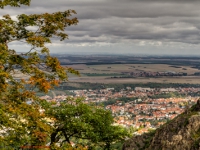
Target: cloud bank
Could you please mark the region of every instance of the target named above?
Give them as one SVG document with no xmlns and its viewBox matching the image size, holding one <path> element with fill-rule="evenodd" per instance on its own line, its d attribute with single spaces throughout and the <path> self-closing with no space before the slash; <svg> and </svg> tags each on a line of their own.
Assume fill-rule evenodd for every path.
<svg viewBox="0 0 200 150">
<path fill-rule="evenodd" d="M 32 0 L 31 7 L 12 8 L 8 7 L 3 10 L 0 10 L 1 15 L 8 13 L 14 16 L 18 14 L 25 13 L 31 14 L 34 13 L 40 13 L 62 11 L 69 9 L 73 9 L 77 11 L 77 15 L 75 15 L 79 20 L 78 26 L 67 27 L 66 30 L 69 36 L 69 40 L 67 40 L 63 43 L 59 43 L 52 45 L 54 52 L 57 44 L 57 51 L 62 52 L 66 49 L 70 51 L 97 51 L 102 50 L 102 52 L 118 52 L 122 53 L 123 51 L 129 53 L 136 52 L 140 53 L 179 54 L 179 53 L 186 54 L 200 54 L 198 51 L 200 43 L 200 12 L 199 8 L 200 4 L 200 0 L 122 0 L 55 0 L 50 0 L 46 1 Z"/>
</svg>

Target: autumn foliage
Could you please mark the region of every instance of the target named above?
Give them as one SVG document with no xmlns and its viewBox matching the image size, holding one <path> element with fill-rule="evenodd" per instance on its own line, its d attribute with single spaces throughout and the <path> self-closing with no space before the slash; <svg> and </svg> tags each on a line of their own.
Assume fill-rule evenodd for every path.
<svg viewBox="0 0 200 150">
<path fill-rule="evenodd" d="M 57 106 L 53 103 L 49 103 L 36 97 L 36 92 L 47 92 L 55 86 L 57 86 L 63 81 L 67 81 L 68 78 L 67 73 L 72 73 L 78 75 L 80 74 L 72 68 L 65 67 L 61 66 L 59 61 L 56 57 L 52 57 L 46 45 L 47 44 L 52 42 L 52 38 L 61 40 L 65 40 L 68 36 L 65 32 L 65 28 L 72 25 L 76 25 L 78 22 L 77 18 L 73 18 L 72 15 L 77 13 L 73 10 L 66 10 L 68 11 L 60 12 L 28 15 L 24 14 L 18 15 L 16 19 L 12 19 L 9 15 L 4 15 L 2 19 L 0 19 L 0 147 L 6 147 L 11 149 L 29 146 L 44 146 L 49 145 L 51 149 L 73 149 L 70 143 L 71 141 L 76 141 L 77 145 L 77 149 L 87 149 L 88 145 L 95 146 L 99 144 L 108 148 L 109 150 L 109 144 L 115 141 L 122 140 L 127 134 L 122 128 L 112 126 L 113 120 L 112 116 L 109 112 L 91 105 L 85 105 L 81 99 L 69 99 L 62 103 L 61 106 Z M 0 0 L 0 6 L 2 9 L 6 6 L 19 7 L 22 5 L 30 5 L 30 0 Z M 15 41 L 28 44 L 31 48 L 24 53 L 18 53 L 13 49 L 9 49 L 9 44 Z M 13 74 L 17 71 L 29 78 L 26 79 L 16 79 Z M 107 120 L 103 118 L 107 116 Z"/>
</svg>

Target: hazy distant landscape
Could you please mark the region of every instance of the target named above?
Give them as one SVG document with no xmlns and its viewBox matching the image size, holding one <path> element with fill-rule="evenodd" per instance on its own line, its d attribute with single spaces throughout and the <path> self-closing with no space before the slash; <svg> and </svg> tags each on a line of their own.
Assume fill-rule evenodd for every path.
<svg viewBox="0 0 200 150">
<path fill-rule="evenodd" d="M 57 55 L 63 66 L 71 67 L 75 69 L 80 72 L 81 76 L 80 77 L 69 75 L 69 81 L 78 82 L 104 83 L 164 83 L 181 83 L 200 84 L 200 57 L 187 57 L 153 56 L 148 56 L 143 57 L 108 55 L 103 56 L 93 55 L 77 55 L 61 56 Z"/>
</svg>

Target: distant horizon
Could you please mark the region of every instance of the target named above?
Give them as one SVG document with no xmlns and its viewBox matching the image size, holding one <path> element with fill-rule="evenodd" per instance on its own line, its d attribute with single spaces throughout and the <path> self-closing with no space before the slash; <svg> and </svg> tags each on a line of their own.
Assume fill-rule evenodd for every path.
<svg viewBox="0 0 200 150">
<path fill-rule="evenodd" d="M 200 53 L 199 55 L 195 55 L 181 54 L 183 55 L 179 54 L 172 54 L 174 55 L 170 54 L 172 55 L 168 54 L 144 54 L 140 53 L 142 54 L 138 53 L 122 53 L 124 54 L 116 53 L 111 53 L 107 52 L 109 53 L 88 52 L 81 53 L 79 52 L 60 52 L 54 53 L 56 52 L 50 52 L 50 54 L 55 55 L 71 55 L 82 56 L 80 55 L 84 56 L 91 55 L 98 56 L 96 55 L 101 56 L 136 56 L 149 57 L 153 56 L 152 57 L 154 56 L 159 57 L 174 57 L 172 56 L 177 57 L 200 57 Z"/>
<path fill-rule="evenodd" d="M 171 54 L 169 53 L 154 53 L 156 52 L 152 53 L 144 53 L 146 52 L 141 53 L 137 52 L 119 52 L 121 51 L 114 52 L 108 51 L 110 52 L 100 51 L 96 51 L 94 50 L 93 52 L 89 51 L 69 51 L 65 50 L 59 51 L 55 50 L 51 50 L 51 47 L 50 49 L 50 54 L 57 55 L 64 55 L 62 54 L 67 55 L 100 55 L 104 56 L 102 55 L 108 56 L 106 55 L 116 56 L 114 55 L 119 56 L 159 56 L 164 57 L 168 56 L 173 57 L 173 56 L 175 57 L 179 56 L 180 57 L 200 57 L 200 50 L 198 55 L 198 53 L 194 54 L 184 53 L 180 53 L 182 54 L 178 53 Z M 26 52 L 26 50 L 20 51 L 21 50 L 17 50 L 17 53 L 22 53 Z M 27 50 L 28 52 L 28 49 Z M 56 51 L 58 52 L 55 52 Z"/>
</svg>

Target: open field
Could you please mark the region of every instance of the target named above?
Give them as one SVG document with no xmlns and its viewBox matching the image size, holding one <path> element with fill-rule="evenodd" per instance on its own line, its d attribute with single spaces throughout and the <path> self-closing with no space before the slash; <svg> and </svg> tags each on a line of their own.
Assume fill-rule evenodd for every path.
<svg viewBox="0 0 200 150">
<path fill-rule="evenodd" d="M 200 72 L 200 70 L 196 69 L 197 68 L 192 68 L 192 66 L 179 66 L 163 64 L 121 64 L 93 65 L 80 64 L 76 65 L 70 65 L 67 67 L 71 67 L 77 70 L 81 73 L 81 77 L 79 77 L 69 74 L 69 81 L 74 82 L 81 82 L 102 83 L 150 83 L 148 82 L 157 83 L 185 83 L 196 84 L 200 84 L 200 76 L 191 76 L 196 72 Z M 142 77 L 124 78 L 120 78 L 118 77 L 123 77 L 122 72 L 177 72 L 175 73 L 182 72 L 186 73 L 190 76 L 167 77 Z M 29 76 L 24 75 L 20 72 L 16 70 L 14 74 L 15 79 L 16 78 L 22 78 L 27 79 Z M 114 77 L 114 76 L 119 78 L 111 78 Z"/>
<path fill-rule="evenodd" d="M 83 74 L 87 73 L 106 74 L 114 74 L 112 73 L 120 74 L 123 72 L 177 72 L 175 73 L 182 72 L 186 73 L 189 75 L 193 74 L 196 72 L 200 72 L 197 68 L 192 68 L 192 66 L 179 66 L 163 64 L 115 64 L 97 65 L 93 65 L 79 64 L 77 65 L 70 65 L 67 67 L 71 67 L 77 70 L 81 73 Z"/>
<path fill-rule="evenodd" d="M 150 78 L 143 77 L 131 78 L 117 78 L 99 77 L 78 77 L 69 79 L 69 81 L 74 82 L 82 82 L 99 83 L 132 83 L 150 83 L 148 82 L 155 83 L 183 83 L 196 84 L 200 84 L 200 77 L 192 76 L 187 77 L 183 76 L 185 77 L 168 77 Z"/>
<path fill-rule="evenodd" d="M 200 84 L 200 76 L 191 76 L 196 72 L 200 72 L 200 70 L 191 66 L 185 66 L 177 65 L 179 66 L 174 65 L 162 64 L 113 64 L 93 65 L 79 64 L 77 65 L 73 65 L 67 66 L 73 68 L 77 70 L 81 73 L 81 77 L 72 77 L 70 80 L 74 82 L 81 82 L 102 83 L 146 83 L 150 82 L 159 83 L 185 83 L 196 84 Z M 124 72 L 172 72 L 177 73 L 181 72 L 186 73 L 190 76 L 167 77 L 143 77 L 123 78 L 110 78 L 115 76 L 117 77 L 122 76 L 123 71 Z"/>
</svg>

